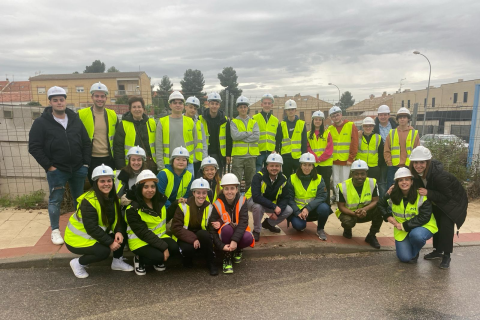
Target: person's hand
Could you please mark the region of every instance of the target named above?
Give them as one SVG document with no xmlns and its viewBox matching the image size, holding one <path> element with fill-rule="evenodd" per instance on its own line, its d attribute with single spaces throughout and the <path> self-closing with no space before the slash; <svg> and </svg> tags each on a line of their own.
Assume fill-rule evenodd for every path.
<svg viewBox="0 0 480 320">
<path fill-rule="evenodd" d="M 120 244 L 114 241 L 109 247 L 110 247 L 111 251 L 115 251 L 119 249 L 120 248 Z"/>
<path fill-rule="evenodd" d="M 185 204 L 187 201 L 187 199 L 185 198 L 179 198 L 178 200 L 178 204 L 179 203 Z"/>
<path fill-rule="evenodd" d="M 390 186 L 391 187 L 387 190 L 387 194 L 391 195 L 392 190 L 393 192 L 394 185 Z"/>
<path fill-rule="evenodd" d="M 216 221 L 211 223 L 214 228 L 214 229 L 218 230 L 220 228 L 221 224 L 220 222 Z"/>
<path fill-rule="evenodd" d="M 115 242 L 120 243 L 118 244 L 122 244 L 124 239 L 123 235 L 121 234 L 123 233 L 117 232 L 115 235 Z"/>
<path fill-rule="evenodd" d="M 229 248 L 230 246 L 230 251 L 235 251 L 237 248 L 237 242 L 233 241 L 232 240 L 230 244 Z"/>
<path fill-rule="evenodd" d="M 57 170 L 57 168 L 53 166 L 52 166 L 48 168 L 48 171 L 52 171 Z"/>
<path fill-rule="evenodd" d="M 195 249 L 199 249 L 200 248 L 200 244 L 199 240 L 195 240 L 193 244 L 193 245 Z"/>
<path fill-rule="evenodd" d="M 222 250 L 224 251 L 228 251 L 227 252 L 232 251 L 230 250 L 230 246 L 231 245 L 228 244 L 224 245 L 224 246 Z"/>
<path fill-rule="evenodd" d="M 403 230 L 402 224 L 398 222 L 396 222 L 395 227 L 399 230 Z"/>
<path fill-rule="evenodd" d="M 274 213 L 270 214 L 269 213 L 269 218 L 273 220 L 277 220 L 278 218 L 278 216 Z"/>
<path fill-rule="evenodd" d="M 351 161 L 347 161 L 346 165 L 347 164 L 349 166 L 351 166 L 352 162 Z"/>
<path fill-rule="evenodd" d="M 277 152 L 276 151 L 272 151 L 271 154 L 277 154 Z"/>
<path fill-rule="evenodd" d="M 424 188 L 419 188 L 418 191 L 421 196 L 427 196 L 428 190 Z"/>
<path fill-rule="evenodd" d="M 129 199 L 128 198 L 126 194 L 123 194 L 120 200 L 121 200 L 120 203 L 122 206 L 126 206 L 130 204 L 133 201 Z"/>
<path fill-rule="evenodd" d="M 281 208 L 277 206 L 274 211 L 276 215 L 279 215 L 281 212 Z"/>
<path fill-rule="evenodd" d="M 397 221 L 391 216 L 387 218 L 387 221 L 394 226 L 395 226 Z"/>
<path fill-rule="evenodd" d="M 164 252 L 164 261 L 167 261 L 170 255 L 169 256 L 169 252 L 167 248 Z"/>
<path fill-rule="evenodd" d="M 308 210 L 305 208 L 304 207 L 298 216 L 300 219 L 305 220 L 306 220 L 306 219 L 308 215 Z"/>
<path fill-rule="evenodd" d="M 226 162 L 228 166 L 231 162 L 231 157 L 226 157 Z"/>
</svg>

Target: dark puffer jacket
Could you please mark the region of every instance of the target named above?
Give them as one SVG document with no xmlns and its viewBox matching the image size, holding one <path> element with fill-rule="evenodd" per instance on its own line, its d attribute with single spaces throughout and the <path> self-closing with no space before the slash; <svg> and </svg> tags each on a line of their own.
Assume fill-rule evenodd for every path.
<svg viewBox="0 0 480 320">
<path fill-rule="evenodd" d="M 466 218 L 468 205 L 468 198 L 465 190 L 457 178 L 450 173 L 443 170 L 443 164 L 436 160 L 431 160 L 430 166 L 427 173 L 427 198 L 445 214 L 456 224 L 458 229 L 462 226 Z M 419 178 L 414 179 L 415 187 L 420 188 L 425 188 L 423 181 Z"/>
</svg>

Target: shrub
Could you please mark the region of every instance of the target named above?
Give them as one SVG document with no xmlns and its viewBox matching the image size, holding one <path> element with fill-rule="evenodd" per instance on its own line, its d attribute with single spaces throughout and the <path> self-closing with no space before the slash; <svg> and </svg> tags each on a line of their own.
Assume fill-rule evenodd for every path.
<svg viewBox="0 0 480 320">
<path fill-rule="evenodd" d="M 4 207 L 10 207 L 12 206 L 23 209 L 38 208 L 42 208 L 46 207 L 46 203 L 44 199 L 46 194 L 44 190 L 40 189 L 29 194 L 20 196 L 16 196 L 15 198 L 11 198 L 7 195 L 0 198 L 0 205 Z"/>
</svg>

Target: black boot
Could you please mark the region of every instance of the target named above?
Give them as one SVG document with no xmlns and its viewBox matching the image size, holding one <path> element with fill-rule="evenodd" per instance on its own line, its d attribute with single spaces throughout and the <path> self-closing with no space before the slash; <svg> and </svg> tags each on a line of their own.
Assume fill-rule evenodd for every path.
<svg viewBox="0 0 480 320">
<path fill-rule="evenodd" d="M 275 226 L 271 226 L 268 222 L 266 218 L 262 223 L 262 227 L 274 233 L 279 233 L 281 232 L 280 228 L 279 228 Z"/>
<path fill-rule="evenodd" d="M 348 238 L 346 239 L 351 239 L 352 237 L 352 229 L 350 229 L 344 228 L 343 237 Z"/>
<path fill-rule="evenodd" d="M 255 242 L 258 242 L 260 239 L 260 233 L 255 231 L 252 232 Z"/>
<path fill-rule="evenodd" d="M 365 242 L 369 243 L 372 247 L 376 249 L 380 249 L 381 246 L 380 245 L 377 239 L 375 234 L 373 234 L 369 233 L 365 239 Z"/>
<path fill-rule="evenodd" d="M 424 259 L 428 260 L 441 259 L 443 258 L 443 253 L 434 249 L 432 252 L 424 255 Z"/>
<path fill-rule="evenodd" d="M 418 262 L 419 254 L 419 252 L 415 257 L 411 259 L 408 263 L 412 264 L 416 264 Z"/>
<path fill-rule="evenodd" d="M 187 268 L 192 268 L 193 266 L 193 261 L 191 257 L 182 257 L 182 262 L 184 267 Z"/>
<path fill-rule="evenodd" d="M 207 264 L 211 276 L 217 276 L 218 274 L 218 267 L 216 265 L 214 260 L 210 261 L 208 261 Z"/>
<path fill-rule="evenodd" d="M 450 265 L 451 259 L 450 255 L 446 255 L 444 254 L 441 262 L 439 266 L 440 269 L 448 269 Z"/>
</svg>

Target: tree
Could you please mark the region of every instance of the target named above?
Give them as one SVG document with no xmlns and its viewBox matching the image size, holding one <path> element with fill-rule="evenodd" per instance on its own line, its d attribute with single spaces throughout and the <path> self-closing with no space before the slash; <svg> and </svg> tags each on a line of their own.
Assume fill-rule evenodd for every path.
<svg viewBox="0 0 480 320">
<path fill-rule="evenodd" d="M 352 95 L 349 91 L 347 91 L 343 93 L 338 104 L 341 109 L 342 109 L 343 113 L 345 113 L 346 109 L 352 106 L 355 102 L 355 100 Z"/>
<path fill-rule="evenodd" d="M 173 84 L 168 76 L 164 75 L 161 80 L 162 81 L 158 84 L 159 88 L 155 91 L 157 92 L 152 92 L 153 99 L 152 100 L 152 105 L 154 112 L 154 118 L 158 118 L 167 114 L 168 98 L 173 86 Z"/>
<path fill-rule="evenodd" d="M 129 97 L 126 95 L 124 95 L 122 96 L 118 98 L 117 98 L 115 103 L 118 104 L 128 104 Z"/>
<path fill-rule="evenodd" d="M 99 60 L 95 60 L 90 66 L 86 66 L 86 68 L 83 73 L 101 73 L 105 72 L 105 68 L 106 68 L 105 64 Z"/>
<path fill-rule="evenodd" d="M 221 90 L 220 95 L 222 98 L 222 104 L 221 108 L 225 111 L 226 94 L 226 90 L 228 90 L 229 94 L 233 94 L 234 101 L 242 94 L 242 90 L 238 88 L 238 83 L 237 81 L 238 77 L 235 70 L 231 67 L 225 67 L 220 74 L 218 72 L 218 78 L 222 87 L 226 88 Z M 235 118 L 238 114 L 236 108 L 233 108 L 233 114 Z"/>
<path fill-rule="evenodd" d="M 31 101 L 26 104 L 28 106 L 42 106 L 41 103 L 40 103 L 36 101 Z"/>
<path fill-rule="evenodd" d="M 109 72 L 119 72 L 121 71 L 117 69 L 113 66 L 112 66 L 106 71 Z"/>
<path fill-rule="evenodd" d="M 80 72 L 77 71 L 73 72 L 73 74 L 80 74 L 78 73 Z"/>
<path fill-rule="evenodd" d="M 160 91 L 165 93 L 169 93 L 172 90 L 173 84 L 170 80 L 168 76 L 166 75 L 164 75 L 161 80 L 160 84 L 159 85 L 159 90 L 157 90 L 157 92 Z"/>
<path fill-rule="evenodd" d="M 190 96 L 195 96 L 200 99 L 202 105 L 202 100 L 206 93 L 202 92 L 205 84 L 204 77 L 200 70 L 195 70 L 189 69 L 185 71 L 183 80 L 180 81 L 181 87 L 182 87 L 182 91 L 186 98 Z"/>
</svg>

